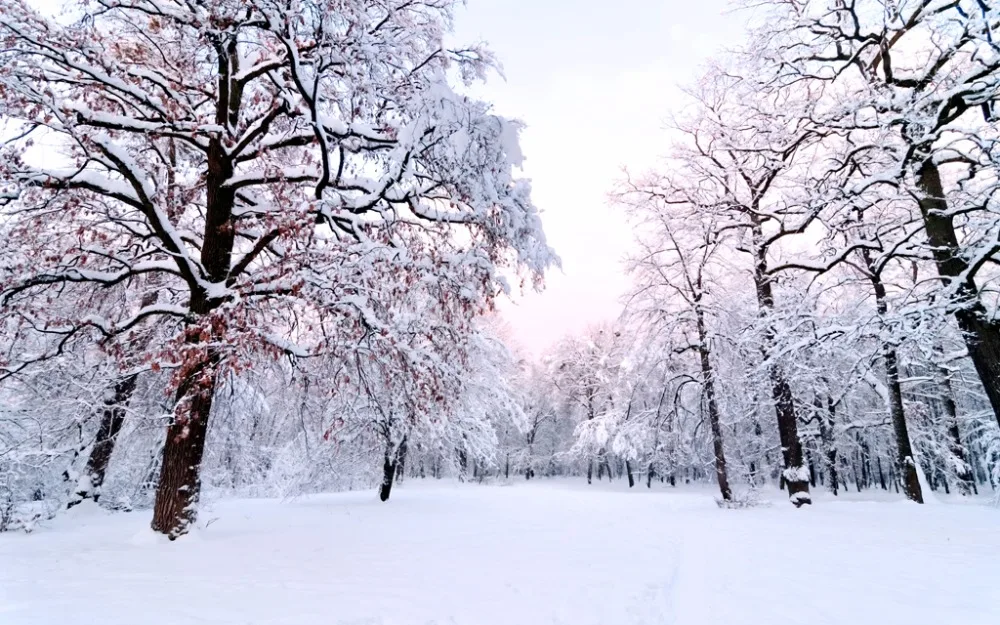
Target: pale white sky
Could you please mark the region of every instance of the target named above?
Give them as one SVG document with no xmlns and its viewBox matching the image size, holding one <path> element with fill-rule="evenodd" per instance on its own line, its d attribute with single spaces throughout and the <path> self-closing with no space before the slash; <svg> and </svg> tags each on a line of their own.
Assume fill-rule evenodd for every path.
<svg viewBox="0 0 1000 625">
<path fill-rule="evenodd" d="M 544 293 L 529 293 L 502 305 L 503 314 L 524 349 L 535 356 L 563 336 L 619 315 L 621 297 L 628 285 L 620 262 L 627 253 L 632 236 L 621 214 L 608 207 L 607 196 L 624 167 L 642 171 L 665 152 L 664 119 L 684 103 L 677 86 L 693 81 L 698 69 L 714 52 L 740 41 L 745 15 L 728 13 L 726 0 L 471 0 L 457 18 L 455 41 L 466 43 L 485 41 L 502 62 L 507 81 L 497 78 L 476 93 L 495 103 L 498 113 L 521 119 L 528 125 L 521 138 L 526 158 L 525 175 L 533 180 L 535 203 L 541 208 L 548 239 L 563 260 L 563 271 L 551 270 Z"/>
</svg>

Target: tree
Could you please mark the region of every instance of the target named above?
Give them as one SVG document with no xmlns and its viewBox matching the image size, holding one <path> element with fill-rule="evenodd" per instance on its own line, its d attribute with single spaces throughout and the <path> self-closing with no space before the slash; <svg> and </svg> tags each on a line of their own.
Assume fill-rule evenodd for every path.
<svg viewBox="0 0 1000 625">
<path fill-rule="evenodd" d="M 1000 327 L 990 313 L 983 289 L 984 274 L 998 251 L 997 223 L 991 209 L 997 186 L 996 101 L 1000 92 L 1000 57 L 996 54 L 994 34 L 998 27 L 998 8 L 976 0 L 945 2 L 930 0 L 902 4 L 889 0 L 773 0 L 771 19 L 760 40 L 768 43 L 756 49 L 774 68 L 764 79 L 778 85 L 794 85 L 839 92 L 837 105 L 823 108 L 816 122 L 841 132 L 881 130 L 881 142 L 861 145 L 857 151 L 868 156 L 877 152 L 882 167 L 861 169 L 864 181 L 857 186 L 907 196 L 919 210 L 924 249 L 934 261 L 943 287 L 941 292 L 964 335 L 967 349 L 1000 424 Z"/>
<path fill-rule="evenodd" d="M 71 292 L 124 291 L 144 275 L 162 284 L 156 303 L 106 316 L 87 306 L 38 320 L 51 334 L 116 337 L 150 319 L 169 335 L 139 358 L 172 372 L 176 403 L 167 433 L 152 526 L 175 538 L 193 521 L 200 488 L 200 469 L 215 393 L 222 375 L 268 355 L 310 356 L 335 351 L 369 333 L 399 326 L 379 316 L 400 293 L 422 280 L 436 283 L 438 317 L 458 326 L 489 304 L 503 284 L 499 270 L 510 266 L 534 281 L 554 258 L 545 243 L 527 183 L 513 177 L 512 164 L 518 164 L 517 124 L 491 114 L 486 104 L 458 94 L 448 83 L 449 71 L 468 81 L 484 76 L 492 61 L 483 49 L 448 50 L 442 43 L 454 3 L 394 1 L 385 3 L 271 0 L 182 3 L 169 0 L 96 0 L 80 3 L 80 20 L 65 26 L 42 17 L 21 0 L 1 1 L 0 102 L 18 134 L 1 152 L 4 246 L 18 259 L 0 287 L 3 307 L 42 311 Z M 29 150 L 36 135 L 59 147 L 59 162 L 38 163 Z"/>
<path fill-rule="evenodd" d="M 660 345 L 669 352 L 665 357 L 691 351 L 698 355 L 698 371 L 712 435 L 715 472 L 722 499 L 730 502 L 732 495 L 727 471 L 721 414 L 716 387 L 717 374 L 712 362 L 712 343 L 708 315 L 715 313 L 711 298 L 715 287 L 713 274 L 720 249 L 717 224 L 711 214 L 701 215 L 694 211 L 682 192 L 676 191 L 681 184 L 670 174 L 626 186 L 620 197 L 634 218 L 639 233 L 638 253 L 629 260 L 629 267 L 635 281 L 635 289 L 629 296 L 625 314 L 646 329 L 649 343 Z M 682 163 L 676 175 L 684 176 Z"/>
<path fill-rule="evenodd" d="M 805 231 L 816 215 L 798 203 L 788 179 L 795 180 L 797 157 L 816 141 L 817 134 L 795 114 L 797 102 L 789 98 L 777 98 L 778 102 L 757 98 L 744 88 L 742 81 L 717 70 L 703 80 L 701 90 L 694 93 L 697 109 L 691 120 L 676 125 L 684 140 L 673 152 L 674 171 L 668 188 L 660 192 L 666 202 L 689 207 L 691 214 L 700 213 L 714 217 L 715 234 L 736 232 L 741 239 L 734 249 L 748 254 L 759 314 L 759 350 L 766 368 L 777 420 L 785 469 L 783 475 L 792 502 L 797 506 L 810 503 L 807 471 L 804 467 L 795 403 L 790 384 L 775 354 L 778 332 L 772 319 L 776 308 L 775 280 L 770 268 L 770 256 L 784 238 Z"/>
</svg>

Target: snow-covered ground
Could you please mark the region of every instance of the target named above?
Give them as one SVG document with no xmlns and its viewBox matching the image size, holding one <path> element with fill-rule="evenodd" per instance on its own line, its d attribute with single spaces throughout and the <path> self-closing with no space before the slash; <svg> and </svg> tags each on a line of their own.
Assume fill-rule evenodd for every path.
<svg viewBox="0 0 1000 625">
<path fill-rule="evenodd" d="M 395 491 L 389 504 L 378 503 L 373 491 L 310 497 L 292 501 L 244 500 L 218 502 L 205 511 L 198 530 L 176 543 L 164 542 L 147 530 L 149 512 L 109 514 L 93 507 L 71 512 L 31 534 L 0 535 L 0 622 L 4 625 L 313 625 L 532 625 L 712 625 L 764 624 L 995 625 L 1000 622 L 1000 510 L 987 504 L 918 505 L 897 501 L 852 501 L 821 497 L 814 507 L 797 510 L 786 504 L 743 510 L 719 510 L 709 490 L 625 489 L 621 483 L 588 487 L 581 481 L 485 486 L 410 481 Z"/>
</svg>

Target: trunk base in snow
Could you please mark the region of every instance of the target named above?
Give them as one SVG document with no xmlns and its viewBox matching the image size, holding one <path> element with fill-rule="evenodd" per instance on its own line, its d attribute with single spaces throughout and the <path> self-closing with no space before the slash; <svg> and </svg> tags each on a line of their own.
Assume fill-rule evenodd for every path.
<svg viewBox="0 0 1000 625">
<path fill-rule="evenodd" d="M 154 531 L 165 534 L 172 540 L 186 533 L 196 518 L 196 507 L 200 493 L 200 472 L 216 380 L 214 368 L 203 366 L 185 380 L 178 392 L 177 416 L 168 428 L 163 454 L 162 466 L 154 506 L 154 513 L 151 526 Z"/>
</svg>

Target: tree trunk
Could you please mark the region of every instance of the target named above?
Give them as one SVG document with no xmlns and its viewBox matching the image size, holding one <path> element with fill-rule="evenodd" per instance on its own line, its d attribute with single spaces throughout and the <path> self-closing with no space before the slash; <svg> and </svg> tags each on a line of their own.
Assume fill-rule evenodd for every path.
<svg viewBox="0 0 1000 625">
<path fill-rule="evenodd" d="M 633 472 L 629 461 L 625 459 L 625 468 L 629 485 L 629 489 L 630 488 L 634 487 L 635 482 Z"/>
<path fill-rule="evenodd" d="M 460 482 L 465 482 L 467 478 L 468 461 L 467 452 L 463 449 L 458 449 L 459 470 L 459 474 L 458 478 Z"/>
<path fill-rule="evenodd" d="M 797 417 L 791 388 L 780 366 L 775 362 L 768 362 L 768 373 L 777 420 L 784 468 L 782 475 L 786 481 L 790 501 L 797 507 L 811 503 L 809 492 L 808 472 L 803 466 L 803 456 L 801 442 L 798 435 Z M 763 226 L 760 217 L 755 213 L 751 213 L 752 231 L 756 249 L 754 273 L 754 279 L 760 312 L 762 316 L 768 315 L 774 308 L 774 301 L 772 279 L 767 270 L 767 250 L 760 245 L 763 240 Z M 771 361 L 771 350 L 775 342 L 775 330 L 772 324 L 768 321 L 764 334 L 763 356 L 765 361 Z"/>
<path fill-rule="evenodd" d="M 391 491 L 396 473 L 397 465 L 393 461 L 388 450 L 384 458 L 383 469 L 383 477 L 379 491 L 379 497 L 382 502 L 386 502 L 390 498 Z"/>
<path fill-rule="evenodd" d="M 208 362 L 199 364 L 184 380 L 178 390 L 174 418 L 167 430 L 160 476 L 154 507 L 152 530 L 168 535 L 172 540 L 186 533 L 196 518 L 196 507 L 200 494 L 200 470 L 214 393 L 217 381 L 217 358 L 210 358 Z"/>
<path fill-rule="evenodd" d="M 773 365 L 770 372 L 775 406 L 778 419 L 779 431 L 784 467 L 782 474 L 785 480 L 790 501 L 797 507 L 811 503 L 809 492 L 808 471 L 804 470 L 802 448 L 797 429 L 797 420 L 791 390 L 781 371 Z"/>
<path fill-rule="evenodd" d="M 193 365 L 179 385 L 173 423 L 168 427 L 151 528 L 174 539 L 186 533 L 195 519 L 201 484 L 200 472 L 212 403 L 223 356 L 211 350 L 200 363 Z M 206 151 L 205 190 L 205 215 L 200 258 L 208 284 L 225 284 L 231 277 L 233 251 L 237 235 L 233 214 L 236 202 L 236 189 L 227 184 L 235 171 L 235 161 L 223 141 L 222 132 L 209 138 Z M 221 126 L 236 127 L 240 118 L 241 90 L 232 77 L 239 72 L 240 55 L 235 37 L 218 38 L 215 43 L 218 72 L 218 96 L 215 105 L 215 122 Z M 192 315 L 203 320 L 224 302 L 206 289 L 203 280 L 191 280 L 188 285 L 190 290 L 189 308 Z M 191 327 L 188 342 L 205 343 L 200 335 L 204 328 Z M 214 335 L 209 337 L 209 343 L 220 338 Z"/>
<path fill-rule="evenodd" d="M 723 501 L 731 501 L 732 495 L 728 479 L 720 412 L 718 406 L 714 381 L 715 377 L 711 362 L 707 331 L 702 310 L 698 307 L 696 311 L 696 317 L 699 335 L 699 352 L 704 392 L 713 440 L 714 463 L 717 481 Z"/>
<path fill-rule="evenodd" d="M 397 456 L 396 479 L 397 483 L 403 483 L 405 476 L 405 470 L 407 453 L 408 449 L 407 444 L 407 440 L 405 436 L 399 447 Z"/>
<path fill-rule="evenodd" d="M 652 463 L 649 463 L 647 471 L 647 488 L 651 490 L 651 485 L 654 474 L 654 468 Z"/>
<path fill-rule="evenodd" d="M 926 234 L 942 281 L 955 292 L 957 308 L 954 315 L 962 332 L 971 359 L 976 369 L 997 421 L 1000 425 L 1000 323 L 989 315 L 981 299 L 969 262 L 962 254 L 952 216 L 948 215 L 948 208 L 938 168 L 928 157 L 917 171 L 917 184 L 922 194 L 919 201 Z"/>
<path fill-rule="evenodd" d="M 896 440 L 897 454 L 897 463 L 902 474 L 904 491 L 907 498 L 918 503 L 923 503 L 923 498 L 916 469 L 914 457 L 905 417 L 899 373 L 897 351 L 890 341 L 883 341 L 881 347 L 885 369 L 889 398 L 889 409 Z M 861 253 L 870 271 L 869 279 L 873 287 L 880 321 L 885 319 L 888 312 L 887 292 L 868 250 L 864 249 Z M 882 484 L 884 490 L 885 486 L 883 479 Z"/>
<path fill-rule="evenodd" d="M 101 490 L 118 435 L 124 423 L 126 410 L 136 386 L 138 376 L 134 374 L 121 379 L 115 384 L 112 397 L 106 400 L 94 445 L 89 456 L 85 471 L 78 482 L 74 496 L 66 507 L 72 507 L 91 497 L 95 502 L 99 501 Z"/>
<path fill-rule="evenodd" d="M 870 450 L 867 441 L 859 437 L 858 437 L 860 448 L 859 460 L 861 467 L 861 473 L 865 488 L 870 489 L 872 485 L 872 478 L 870 456 L 871 458 Z"/>
<path fill-rule="evenodd" d="M 98 431 L 84 473 L 78 482 L 73 499 L 69 502 L 68 507 L 72 507 L 90 496 L 96 502 L 100 499 L 101 490 L 118 435 L 123 425 L 127 409 L 137 384 L 138 374 L 132 374 L 118 380 L 111 391 L 111 397 L 105 400 Z M 159 293 L 154 287 L 150 292 L 144 295 L 140 302 L 140 309 L 150 306 L 157 301 Z M 140 343 L 140 347 L 144 347 L 148 342 L 147 338 Z"/>
<path fill-rule="evenodd" d="M 975 488 L 975 482 L 961 437 L 957 414 L 957 409 L 954 401 L 950 378 L 950 372 L 939 365 L 938 370 L 939 374 L 938 385 L 941 390 L 941 404 L 947 426 L 950 445 L 950 451 L 960 468 L 956 471 L 957 485 L 959 492 L 964 496 L 970 495 Z"/>
</svg>

